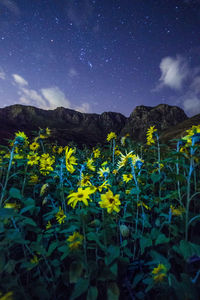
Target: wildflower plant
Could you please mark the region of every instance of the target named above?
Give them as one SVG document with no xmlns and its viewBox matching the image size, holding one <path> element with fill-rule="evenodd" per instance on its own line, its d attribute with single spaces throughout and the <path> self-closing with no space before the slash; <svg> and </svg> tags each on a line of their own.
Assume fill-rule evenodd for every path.
<svg viewBox="0 0 200 300">
<path fill-rule="evenodd" d="M 70 299 L 100 299 L 109 295 L 110 299 L 158 299 L 162 298 L 179 299 L 197 299 L 200 293 L 199 282 L 200 278 L 199 265 L 200 250 L 199 237 L 200 206 L 198 201 L 200 192 L 200 170 L 198 160 L 200 156 L 199 125 L 188 130 L 185 138 L 176 141 L 176 150 L 160 144 L 158 133 L 154 125 L 147 132 L 148 143 L 139 145 L 126 136 L 118 142 L 115 132 L 108 134 L 106 142 L 110 143 L 110 150 L 105 146 L 79 149 L 74 143 L 65 145 L 49 144 L 48 137 L 53 133 L 50 128 L 40 129 L 37 137 L 30 141 L 24 132 L 17 132 L 8 147 L 0 148 L 1 205 L 0 210 L 0 268 L 1 272 L 0 291 L 0 299 L 29 299 L 30 295 L 35 299 L 62 299 L 66 296 Z"/>
</svg>

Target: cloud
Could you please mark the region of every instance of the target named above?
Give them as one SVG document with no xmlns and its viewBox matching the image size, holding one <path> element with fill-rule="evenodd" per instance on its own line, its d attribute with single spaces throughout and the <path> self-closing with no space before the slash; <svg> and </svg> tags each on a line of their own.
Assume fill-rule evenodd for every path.
<svg viewBox="0 0 200 300">
<path fill-rule="evenodd" d="M 32 89 L 24 88 L 22 87 L 18 92 L 18 93 L 20 96 L 20 98 L 19 99 L 21 103 L 25 104 L 39 107 L 44 109 L 48 109 L 47 104 L 44 98 L 36 91 Z"/>
<path fill-rule="evenodd" d="M 90 104 L 88 103 L 82 103 L 81 106 L 78 106 L 74 108 L 75 110 L 83 113 L 89 113 L 90 111 Z"/>
<path fill-rule="evenodd" d="M 0 68 L 0 79 L 5 80 L 6 79 L 6 75 L 2 68 Z"/>
<path fill-rule="evenodd" d="M 15 84 L 18 88 L 19 102 L 22 104 L 26 105 L 35 106 L 44 109 L 54 109 L 58 107 L 63 107 L 73 109 L 80 112 L 84 113 L 88 113 L 90 110 L 90 104 L 86 102 L 83 103 L 79 106 L 72 106 L 71 102 L 66 98 L 65 94 L 61 91 L 59 87 L 56 86 L 47 88 L 43 88 L 39 91 L 29 88 L 29 83 L 21 76 L 17 74 L 12 74 Z M 73 68 L 68 72 L 71 72 L 71 76 L 76 76 L 77 72 Z"/>
<path fill-rule="evenodd" d="M 20 10 L 16 3 L 14 1 L 8 0 L 1 0 L 0 4 L 1 4 L 7 8 L 10 12 L 17 16 L 21 15 L 20 14 Z"/>
<path fill-rule="evenodd" d="M 13 77 L 15 82 L 16 83 L 20 86 L 27 86 L 28 84 L 28 82 L 21 76 L 17 74 L 12 74 Z"/>
<path fill-rule="evenodd" d="M 186 59 L 178 55 L 176 58 L 168 57 L 166 57 L 162 59 L 160 64 L 161 76 L 159 80 L 160 82 L 153 91 L 158 91 L 162 89 L 162 88 L 166 86 L 171 88 L 172 89 L 177 90 L 181 90 L 182 88 L 183 82 L 187 79 L 189 72 L 189 68 Z"/>
<path fill-rule="evenodd" d="M 75 68 L 70 68 L 69 73 L 68 71 L 68 75 L 70 78 L 74 78 L 78 76 L 79 76 L 79 74 L 76 70 Z"/>
<path fill-rule="evenodd" d="M 189 96 L 185 96 L 185 100 L 183 102 L 183 108 L 186 113 L 190 116 L 196 115 L 196 114 L 200 113 L 200 98 L 195 95 L 190 95 L 192 96 L 187 95 Z"/>
<path fill-rule="evenodd" d="M 56 108 L 61 106 L 67 108 L 71 108 L 71 104 L 69 100 L 66 98 L 64 93 L 57 87 L 52 87 L 48 88 L 45 88 L 41 89 L 41 92 L 43 96 L 46 100 L 48 104 L 48 107 L 52 109 Z"/>
</svg>

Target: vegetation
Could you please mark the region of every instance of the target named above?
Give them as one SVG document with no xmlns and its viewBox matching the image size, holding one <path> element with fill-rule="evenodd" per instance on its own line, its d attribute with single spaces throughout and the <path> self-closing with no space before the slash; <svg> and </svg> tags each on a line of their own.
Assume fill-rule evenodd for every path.
<svg viewBox="0 0 200 300">
<path fill-rule="evenodd" d="M 48 138 L 52 132 L 48 129 L 41 131 L 31 143 L 23 132 L 17 132 L 9 147 L 1 146 L 0 161 L 1 196 L 0 201 L 0 300 L 23 299 L 83 299 L 92 300 L 105 298 L 109 300 L 128 299 L 197 299 L 200 294 L 200 238 L 198 229 L 200 218 L 200 170 L 199 166 L 200 152 L 200 126 L 193 126 L 181 140 L 176 140 L 176 148 L 170 149 L 167 145 L 159 143 L 159 137 L 156 129 L 153 125 L 147 132 L 147 144 L 136 144 L 126 135 L 119 140 L 113 131 L 107 137 L 108 146 L 91 149 L 85 148 L 81 150 L 71 143 L 64 147 L 48 144 Z"/>
</svg>

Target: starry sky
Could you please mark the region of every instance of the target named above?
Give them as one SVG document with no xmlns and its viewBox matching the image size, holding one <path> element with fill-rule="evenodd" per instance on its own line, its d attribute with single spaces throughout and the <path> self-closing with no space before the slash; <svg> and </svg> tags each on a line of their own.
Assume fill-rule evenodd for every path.
<svg viewBox="0 0 200 300">
<path fill-rule="evenodd" d="M 200 0 L 0 0 L 0 107 L 16 104 L 30 105 L 45 109 L 53 109 L 60 106 L 87 113 L 101 113 L 105 111 L 119 112 L 128 117 L 137 105 L 153 106 L 163 103 L 180 106 L 190 117 L 200 112 Z"/>
</svg>

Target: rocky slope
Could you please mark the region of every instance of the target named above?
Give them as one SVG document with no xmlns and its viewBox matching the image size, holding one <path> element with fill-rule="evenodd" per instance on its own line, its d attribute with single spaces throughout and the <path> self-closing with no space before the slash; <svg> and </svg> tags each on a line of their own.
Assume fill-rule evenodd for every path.
<svg viewBox="0 0 200 300">
<path fill-rule="evenodd" d="M 30 106 L 19 105 L 17 104 L 0 109 L 0 144 L 6 144 L 8 139 L 13 139 L 16 131 L 23 131 L 30 137 L 40 128 L 44 128 L 48 127 L 52 130 L 51 143 L 56 141 L 60 145 L 64 145 L 73 140 L 80 148 L 84 143 L 88 146 L 94 146 L 98 143 L 105 143 L 106 137 L 110 131 L 114 131 L 119 137 L 129 133 L 131 137 L 138 142 L 142 142 L 146 141 L 146 131 L 150 126 L 155 125 L 160 135 L 162 140 L 166 142 L 170 139 L 176 137 L 180 137 L 186 129 L 190 128 L 194 124 L 200 124 L 200 115 L 190 118 L 188 118 L 182 109 L 176 106 L 161 104 L 155 107 L 141 106 L 137 106 L 133 111 L 128 118 L 119 113 L 111 112 L 105 112 L 101 114 L 91 114 L 81 113 L 73 110 L 60 107 L 54 110 L 45 110 Z"/>
</svg>

